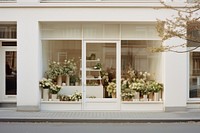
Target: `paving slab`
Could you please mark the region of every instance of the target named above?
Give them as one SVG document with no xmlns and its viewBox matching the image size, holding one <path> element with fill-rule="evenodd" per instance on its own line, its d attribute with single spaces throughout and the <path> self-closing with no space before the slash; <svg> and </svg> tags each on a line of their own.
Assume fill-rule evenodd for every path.
<svg viewBox="0 0 200 133">
<path fill-rule="evenodd" d="M 147 122 L 186 122 L 190 121 L 199 122 L 200 120 L 200 111 L 196 111 L 170 112 L 144 112 L 124 111 L 49 111 L 29 112 L 19 112 L 15 110 L 17 109 L 0 109 L 0 122 L 71 122 L 69 123 L 78 122 L 85 122 L 83 123 L 92 122 L 92 123 L 97 122 Z"/>
</svg>

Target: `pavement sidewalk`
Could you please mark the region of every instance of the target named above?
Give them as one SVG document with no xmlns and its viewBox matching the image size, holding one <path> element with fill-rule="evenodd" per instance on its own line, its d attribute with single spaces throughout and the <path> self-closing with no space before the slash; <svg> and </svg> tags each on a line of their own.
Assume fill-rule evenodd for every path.
<svg viewBox="0 0 200 133">
<path fill-rule="evenodd" d="M 78 122 L 89 123 L 91 122 L 94 123 L 106 122 L 111 123 L 132 122 L 156 122 L 154 123 L 161 122 L 190 122 L 188 121 L 196 122 L 200 122 L 200 111 L 198 110 L 194 111 L 172 112 L 142 112 L 122 111 L 50 111 L 30 112 L 19 112 L 15 110 L 17 109 L 1 109 L 0 107 L 0 122 L 62 122 L 75 123 L 73 122 L 80 123 Z"/>
</svg>

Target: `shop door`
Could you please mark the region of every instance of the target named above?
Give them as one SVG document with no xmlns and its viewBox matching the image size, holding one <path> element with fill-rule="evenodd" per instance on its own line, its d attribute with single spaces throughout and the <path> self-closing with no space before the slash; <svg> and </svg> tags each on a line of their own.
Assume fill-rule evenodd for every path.
<svg viewBox="0 0 200 133">
<path fill-rule="evenodd" d="M 120 77 L 119 66 L 120 58 L 119 54 L 117 54 L 119 51 L 119 42 L 105 41 L 107 42 L 97 41 L 85 41 L 83 46 L 82 49 L 83 49 L 82 56 L 84 60 L 82 60 L 82 76 L 83 82 L 82 80 L 83 86 L 83 109 L 86 110 L 119 110 L 120 108 L 120 93 L 119 89 L 120 81 Z"/>
<path fill-rule="evenodd" d="M 1 75 L 0 75 L 2 80 L 1 81 L 0 80 L 1 84 L 0 88 L 2 93 L 1 94 L 1 100 L 4 101 L 16 101 L 17 89 L 17 56 L 16 48 L 15 47 L 11 47 L 7 48 L 2 47 L 1 50 L 1 57 L 0 62 L 1 66 L 0 70 Z"/>
</svg>

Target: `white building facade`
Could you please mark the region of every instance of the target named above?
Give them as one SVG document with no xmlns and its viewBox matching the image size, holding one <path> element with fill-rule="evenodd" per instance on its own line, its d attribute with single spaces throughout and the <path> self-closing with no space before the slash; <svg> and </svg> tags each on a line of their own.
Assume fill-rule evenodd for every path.
<svg viewBox="0 0 200 133">
<path fill-rule="evenodd" d="M 200 67 L 198 59 L 198 49 L 192 53 L 184 53 L 180 54 L 171 52 L 157 53 L 152 53 L 147 50 L 151 47 L 155 47 L 161 45 L 161 38 L 159 37 L 155 27 L 157 19 L 164 20 L 171 17 L 176 12 L 169 9 L 163 9 L 158 0 L 65 0 L 0 0 L 0 42 L 0 101 L 1 105 L 12 103 L 16 104 L 17 110 L 22 111 L 57 110 L 112 110 L 153 111 L 168 111 L 185 110 L 189 108 L 199 108 L 200 96 L 200 92 L 198 88 L 199 79 L 198 70 Z M 62 76 L 62 88 L 59 93 L 61 100 L 52 100 L 51 93 L 48 100 L 44 100 L 42 89 L 39 86 L 39 82 L 46 74 L 49 68 L 49 61 L 55 61 L 63 64 L 65 59 L 69 60 L 73 59 L 77 66 L 75 73 L 71 75 L 69 81 L 64 80 L 66 76 Z M 123 90 L 123 81 L 127 79 L 131 69 L 135 72 L 149 72 L 149 79 L 163 84 L 164 88 L 159 94 L 159 100 L 154 100 L 155 94 L 148 93 L 148 99 L 146 99 L 140 94 L 138 98 L 129 91 Z M 111 96 L 107 91 L 107 85 L 113 81 L 116 86 L 116 96 Z M 180 7 L 184 7 L 186 0 L 165 0 L 170 4 Z M 73 95 L 76 91 L 81 93 L 82 100 L 77 101 L 66 100 Z M 164 43 L 174 45 L 182 43 L 182 40 L 176 38 L 167 41 Z M 109 81 L 105 85 L 105 72 Z M 126 99 L 123 94 L 130 95 L 131 98 Z M 177 48 L 177 50 L 186 50 L 186 48 Z M 97 68 L 99 64 L 102 67 Z"/>
</svg>

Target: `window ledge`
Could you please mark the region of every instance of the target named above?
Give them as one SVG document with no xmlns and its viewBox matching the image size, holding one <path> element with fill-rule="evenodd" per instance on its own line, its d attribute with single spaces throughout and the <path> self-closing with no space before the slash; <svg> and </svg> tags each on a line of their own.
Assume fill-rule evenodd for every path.
<svg viewBox="0 0 200 133">
<path fill-rule="evenodd" d="M 41 103 L 46 104 L 81 104 L 83 102 L 81 101 L 42 101 L 41 99 Z"/>
<path fill-rule="evenodd" d="M 125 104 L 162 104 L 164 102 L 162 101 L 123 101 L 120 103 Z"/>
<path fill-rule="evenodd" d="M 200 99 L 196 100 L 193 100 L 187 101 L 187 104 L 200 104 Z"/>
</svg>

